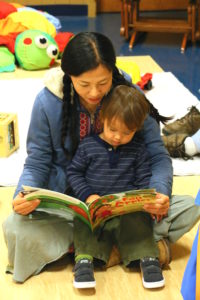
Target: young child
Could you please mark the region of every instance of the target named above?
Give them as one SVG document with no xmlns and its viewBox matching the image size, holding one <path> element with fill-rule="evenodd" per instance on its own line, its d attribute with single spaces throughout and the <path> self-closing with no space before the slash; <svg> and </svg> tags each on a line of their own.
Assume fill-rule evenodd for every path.
<svg viewBox="0 0 200 300">
<path fill-rule="evenodd" d="M 100 114 L 100 119 L 103 126 L 103 130 L 101 134 L 86 137 L 80 144 L 74 157 L 67 171 L 68 180 L 76 197 L 87 203 L 92 201 L 105 194 L 115 193 L 135 189 L 148 188 L 151 175 L 151 171 L 147 152 L 139 131 L 141 130 L 145 119 L 149 111 L 149 106 L 144 95 L 136 89 L 124 85 L 119 85 L 111 92 L 103 102 Z M 164 280 L 158 259 L 158 250 L 153 236 L 152 219 L 149 213 L 143 212 L 136 212 L 121 216 L 115 217 L 105 222 L 104 226 L 100 229 L 100 234 L 91 232 L 87 225 L 77 218 L 74 221 L 74 236 L 75 258 L 76 264 L 74 270 L 74 287 L 79 288 L 84 288 L 95 287 L 96 283 L 94 278 L 93 267 L 93 258 L 103 265 L 107 263 L 113 244 L 118 247 L 124 265 L 128 267 L 132 267 L 135 261 L 140 261 L 140 265 L 142 273 L 142 280 L 145 288 L 155 288 L 164 286 Z"/>
</svg>

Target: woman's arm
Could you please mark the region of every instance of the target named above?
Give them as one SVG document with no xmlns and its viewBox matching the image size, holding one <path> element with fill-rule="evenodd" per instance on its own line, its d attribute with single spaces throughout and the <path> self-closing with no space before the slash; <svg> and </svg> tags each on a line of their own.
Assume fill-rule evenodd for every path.
<svg viewBox="0 0 200 300">
<path fill-rule="evenodd" d="M 141 151 L 139 151 L 137 161 L 136 172 L 134 184 L 135 182 L 137 189 L 140 189 L 149 187 L 149 178 L 151 178 L 150 164 L 149 163 L 150 161 L 148 155 L 146 151 L 146 148 L 141 148 Z M 153 219 L 157 219 L 157 221 L 159 221 L 166 215 L 169 208 L 169 198 L 168 196 L 163 194 L 157 193 L 156 198 L 156 203 L 154 204 L 145 204 L 144 209 L 152 215 Z"/>
<path fill-rule="evenodd" d="M 151 188 L 155 188 L 157 192 L 156 203 L 154 204 L 149 204 L 144 206 L 145 210 L 153 215 L 157 215 L 157 220 L 159 220 L 164 216 L 167 214 L 169 207 L 169 197 L 171 196 L 173 176 L 172 162 L 170 156 L 165 148 L 160 135 L 160 129 L 157 123 L 153 118 L 149 116 L 145 121 L 144 128 L 141 133 L 143 134 L 145 144 L 149 155 L 152 174 L 150 178 L 149 187 Z"/>
<path fill-rule="evenodd" d="M 46 187 L 48 182 L 49 174 L 52 162 L 52 150 L 51 135 L 48 120 L 40 98 L 41 92 L 36 98 L 32 111 L 31 118 L 27 138 L 27 158 L 26 158 L 23 171 L 19 180 L 17 188 L 15 192 L 14 197 L 21 191 L 23 185 L 27 185 L 39 187 Z"/>
<path fill-rule="evenodd" d="M 144 139 L 145 144 L 149 155 L 152 174 L 149 185 L 150 188 L 156 188 L 157 192 L 171 197 L 172 187 L 173 175 L 172 162 L 170 157 L 162 141 L 160 134 L 160 128 L 157 123 L 153 118 L 149 116 L 145 121 L 144 128 L 142 132 Z"/>
</svg>

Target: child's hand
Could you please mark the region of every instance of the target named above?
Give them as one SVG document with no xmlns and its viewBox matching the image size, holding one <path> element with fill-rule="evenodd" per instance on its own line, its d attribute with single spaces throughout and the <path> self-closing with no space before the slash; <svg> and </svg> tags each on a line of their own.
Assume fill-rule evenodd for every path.
<svg viewBox="0 0 200 300">
<path fill-rule="evenodd" d="M 100 196 L 96 194 L 92 194 L 94 195 L 90 195 L 86 200 L 86 204 L 89 204 L 95 200 L 99 198 L 100 198 Z"/>
</svg>

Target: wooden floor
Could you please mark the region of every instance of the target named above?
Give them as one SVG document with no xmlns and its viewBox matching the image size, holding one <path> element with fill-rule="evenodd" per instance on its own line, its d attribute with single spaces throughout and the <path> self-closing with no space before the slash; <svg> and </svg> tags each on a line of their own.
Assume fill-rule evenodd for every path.
<svg viewBox="0 0 200 300">
<path fill-rule="evenodd" d="M 195 234 L 197 229 L 197 224 L 192 230 L 179 240 L 176 244 L 172 245 L 172 261 L 169 268 L 163 271 L 166 283 L 166 288 L 154 290 L 145 290 L 142 285 L 141 276 L 139 270 L 129 271 L 124 269 L 121 265 L 110 268 L 105 271 L 99 271 L 95 273 L 97 284 L 96 290 L 89 290 L 79 291 L 73 288 L 72 284 L 73 278 L 72 268 L 73 266 L 72 261 L 67 257 L 57 262 L 50 265 L 40 274 L 29 279 L 23 284 L 16 284 L 12 279 L 12 275 L 5 274 L 5 270 L 7 263 L 7 249 L 3 237 L 2 231 L 0 231 L 0 243 L 1 247 L 0 266 L 0 300 L 44 300 L 89 299 L 100 300 L 104 299 L 109 300 L 113 299 L 122 300 L 128 300 L 132 299 L 143 300 L 181 300 L 180 288 L 184 271 L 190 252 Z M 199 188 L 200 176 L 188 176 L 184 177 L 174 177 L 174 194 L 189 194 L 195 196 Z M 14 187 L 0 187 L 0 221 L 2 223 L 11 211 L 11 201 L 14 190 Z"/>
</svg>

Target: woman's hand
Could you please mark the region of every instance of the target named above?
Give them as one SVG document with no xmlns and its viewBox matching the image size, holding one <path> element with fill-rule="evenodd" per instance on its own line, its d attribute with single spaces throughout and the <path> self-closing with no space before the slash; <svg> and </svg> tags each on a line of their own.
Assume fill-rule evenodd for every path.
<svg viewBox="0 0 200 300">
<path fill-rule="evenodd" d="M 99 198 L 100 198 L 100 196 L 96 194 L 92 194 L 94 195 L 90 195 L 86 200 L 86 204 L 89 204 L 95 200 Z"/>
<path fill-rule="evenodd" d="M 158 192 L 156 196 L 156 200 L 155 204 L 145 204 L 143 208 L 144 208 L 144 210 L 152 215 L 153 219 L 155 219 L 159 222 L 163 217 L 167 215 L 170 203 L 169 201 L 169 197 L 166 195 L 159 193 Z"/>
<path fill-rule="evenodd" d="M 23 193 L 19 193 L 15 198 L 13 201 L 13 208 L 15 212 L 22 215 L 26 215 L 30 213 L 35 210 L 38 205 L 40 204 L 40 200 L 38 199 L 33 200 L 29 201 L 25 199 L 24 198 Z"/>
</svg>

